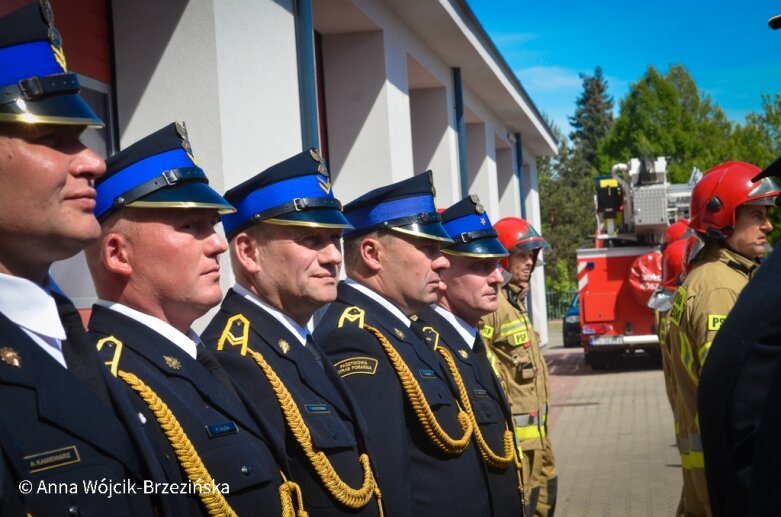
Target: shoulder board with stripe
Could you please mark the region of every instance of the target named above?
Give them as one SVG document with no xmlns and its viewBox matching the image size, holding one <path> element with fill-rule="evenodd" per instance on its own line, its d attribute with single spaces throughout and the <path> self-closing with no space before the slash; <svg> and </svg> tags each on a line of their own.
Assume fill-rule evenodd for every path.
<svg viewBox="0 0 781 517">
<path fill-rule="evenodd" d="M 218 342 L 217 349 L 218 353 L 224 351 L 226 343 L 231 346 L 240 346 L 240 355 L 246 355 L 248 346 L 250 324 L 248 319 L 242 314 L 236 314 L 228 319 Z"/>
<path fill-rule="evenodd" d="M 338 324 L 338 328 L 342 328 L 346 322 L 350 324 L 354 325 L 360 328 L 363 328 L 364 322 L 365 311 L 357 306 L 350 306 L 345 309 L 340 317 Z"/>
<path fill-rule="evenodd" d="M 109 369 L 111 373 L 114 377 L 117 377 L 120 359 L 123 347 L 123 342 L 112 335 L 101 339 L 96 343 L 96 347 L 101 358 L 105 360 L 105 364 Z"/>
</svg>

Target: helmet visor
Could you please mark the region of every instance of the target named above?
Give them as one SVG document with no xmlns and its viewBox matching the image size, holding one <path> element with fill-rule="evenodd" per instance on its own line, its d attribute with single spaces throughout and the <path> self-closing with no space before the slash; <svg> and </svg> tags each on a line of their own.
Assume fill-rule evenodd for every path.
<svg viewBox="0 0 781 517">
<path fill-rule="evenodd" d="M 760 180 L 755 187 L 751 190 L 747 196 L 749 200 L 746 204 L 753 204 L 772 205 L 775 197 L 781 193 L 781 189 L 775 180 L 770 177 L 765 177 Z"/>
</svg>

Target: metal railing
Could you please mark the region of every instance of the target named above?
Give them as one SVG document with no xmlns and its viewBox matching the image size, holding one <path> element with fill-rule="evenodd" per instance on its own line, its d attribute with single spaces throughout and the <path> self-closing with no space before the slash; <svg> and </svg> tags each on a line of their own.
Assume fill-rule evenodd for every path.
<svg viewBox="0 0 781 517">
<path fill-rule="evenodd" d="M 550 320 L 562 319 L 567 311 L 578 290 L 572 290 L 570 291 L 564 291 L 560 293 L 555 291 L 547 291 L 546 294 L 547 313 L 549 321 Z"/>
</svg>

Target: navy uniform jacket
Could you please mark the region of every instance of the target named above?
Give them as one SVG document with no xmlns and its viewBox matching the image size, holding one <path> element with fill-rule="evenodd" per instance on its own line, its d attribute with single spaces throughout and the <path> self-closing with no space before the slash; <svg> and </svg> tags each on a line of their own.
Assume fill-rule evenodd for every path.
<svg viewBox="0 0 781 517">
<path fill-rule="evenodd" d="M 498 380 L 494 374 L 487 356 L 486 349 L 479 334 L 474 349 L 470 349 L 457 329 L 446 319 L 431 308 L 418 315 L 420 322 L 433 328 L 434 332 L 425 332 L 426 339 L 433 339 L 432 346 L 444 346 L 453 357 L 468 393 L 471 404 L 484 439 L 494 453 L 501 456 L 505 455 L 503 435 L 506 430 L 513 431 L 512 415 L 506 398 Z M 518 485 L 519 481 L 514 458 L 510 465 L 502 469 L 486 465 L 488 476 L 488 483 L 494 516 L 517 516 L 521 514 L 522 503 Z M 517 448 L 513 445 L 513 452 L 517 454 Z"/>
<path fill-rule="evenodd" d="M 434 352 L 400 320 L 375 301 L 352 287 L 340 282 L 336 301 L 330 305 L 315 329 L 314 338 L 334 364 L 358 403 L 366 419 L 372 442 L 378 445 L 377 452 L 372 459 L 378 473 L 387 515 L 408 516 L 418 515 L 435 516 L 490 516 L 490 502 L 482 461 L 476 448 L 470 443 L 459 456 L 446 454 L 434 445 L 424 431 L 404 393 L 398 377 L 377 338 L 354 322 L 344 322 L 340 329 L 339 323 L 346 309 L 356 306 L 364 311 L 364 323 L 380 330 L 406 363 L 423 390 L 428 403 L 440 424 L 451 437 L 458 439 L 464 434 L 457 420 L 457 392 L 448 373 L 442 367 Z"/>
<path fill-rule="evenodd" d="M 192 443 L 205 466 L 217 483 L 227 483 L 230 492 L 224 497 L 238 515 L 252 515 L 261 510 L 268 515 L 281 515 L 278 489 L 282 481 L 279 470 L 279 464 L 272 451 L 282 446 L 268 430 L 262 431 L 237 395 L 223 385 L 215 375 L 173 343 L 157 332 L 131 318 L 110 309 L 95 304 L 89 324 L 89 337 L 95 343 L 105 337 L 112 336 L 123 344 L 117 358 L 113 353 L 116 348 L 103 347 L 101 354 L 106 361 L 118 361 L 118 369 L 135 375 L 154 391 L 173 413 Z M 187 476 L 181 469 L 171 446 L 146 403 L 134 392 L 132 398 L 136 411 L 146 418 L 145 428 L 161 457 L 169 481 L 179 483 L 187 481 Z M 188 503 L 187 515 L 207 514 L 197 494 L 185 496 Z"/>
<path fill-rule="evenodd" d="M 138 418 L 121 420 L 107 403 L 48 354 L 23 331 L 6 317 L 0 313 L 0 359 L 0 442 L 2 446 L 1 477 L 3 484 L 0 505 L 0 514 L 12 516 L 29 513 L 35 516 L 75 515 L 88 516 L 154 516 L 153 504 L 169 515 L 177 515 L 177 510 L 142 493 L 144 480 L 162 481 L 162 472 L 150 444 L 144 439 Z M 66 325 L 68 340 L 62 346 L 87 347 L 86 356 L 95 361 L 94 367 L 115 407 L 129 407 L 129 401 L 122 389 L 102 368 L 82 329 Z M 137 486 L 138 494 L 94 495 L 86 494 L 85 482 L 99 482 L 105 479 L 118 483 L 127 480 Z M 21 495 L 17 487 L 23 479 L 32 482 L 31 495 Z M 59 483 L 58 493 L 38 491 L 49 483 Z"/>
<path fill-rule="evenodd" d="M 247 394 L 252 402 L 251 409 L 265 415 L 276 429 L 285 430 L 286 453 L 290 463 L 292 477 L 302 488 L 306 510 L 313 516 L 346 515 L 378 515 L 378 506 L 374 498 L 361 510 L 350 510 L 332 499 L 285 422 L 278 400 L 262 370 L 250 356 L 241 354 L 242 346 L 246 344 L 252 350 L 261 354 L 290 392 L 311 434 L 314 447 L 324 452 L 341 478 L 352 488 L 361 488 L 364 476 L 359 459 L 360 453 L 366 451 L 365 436 L 365 424 L 350 395 L 332 365 L 326 364 L 324 370 L 319 367 L 314 357 L 287 328 L 266 311 L 230 289 L 217 314 L 202 335 L 203 342 L 210 348 L 231 377 Z M 220 351 L 218 345 L 229 318 L 239 313 L 249 321 L 248 343 L 226 342 Z M 240 323 L 231 326 L 230 333 L 234 336 L 241 336 L 245 326 Z"/>
<path fill-rule="evenodd" d="M 775 464 L 772 472 L 752 472 L 752 461 L 756 455 L 778 458 L 781 453 L 777 436 L 773 438 L 774 448 L 756 449 L 757 439 L 763 407 L 768 406 L 771 415 L 781 407 L 781 392 L 768 390 L 775 377 L 781 374 L 777 367 L 781 353 L 781 318 L 778 313 L 781 295 L 778 289 L 778 278 L 781 273 L 781 253 L 777 249 L 761 266 L 738 297 L 735 305 L 717 333 L 701 373 L 698 395 L 699 417 L 709 494 L 713 515 L 717 517 L 745 514 L 749 498 L 749 490 L 753 491 L 752 476 L 766 479 L 775 476 L 776 482 L 780 481 Z M 777 484 L 772 493 L 777 493 Z"/>
</svg>

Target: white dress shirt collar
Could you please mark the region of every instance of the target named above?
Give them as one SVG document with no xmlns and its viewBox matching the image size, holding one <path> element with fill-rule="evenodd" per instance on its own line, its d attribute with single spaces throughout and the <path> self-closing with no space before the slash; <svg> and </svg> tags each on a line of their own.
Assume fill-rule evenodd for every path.
<svg viewBox="0 0 781 517">
<path fill-rule="evenodd" d="M 438 305 L 432 305 L 433 309 L 450 323 L 458 332 L 470 348 L 470 350 L 473 346 L 477 335 L 477 328 L 471 326 L 459 317 L 446 309 Z"/>
<path fill-rule="evenodd" d="M 241 285 L 237 283 L 233 286 L 233 290 L 238 294 L 267 312 L 289 330 L 292 334 L 298 338 L 302 345 L 306 345 L 307 338 L 309 331 L 301 326 L 289 317 L 274 307 L 266 303 L 260 299 Z"/>
<path fill-rule="evenodd" d="M 41 287 L 26 279 L 0 273 L 0 311 L 13 322 L 19 326 L 40 335 L 62 340 L 66 338 L 65 331 L 61 322 L 55 301 L 52 296 Z"/>
<path fill-rule="evenodd" d="M 411 321 L 398 307 L 384 297 L 368 287 L 348 277 L 345 279 L 345 283 L 363 293 L 379 303 L 400 320 L 408 327 L 410 327 Z"/>
<path fill-rule="evenodd" d="M 155 317 L 119 303 L 102 300 L 98 300 L 96 304 L 115 311 L 128 317 L 148 327 L 158 333 L 173 343 L 194 359 L 196 359 L 197 353 L 197 345 L 201 343 L 200 337 L 191 329 L 185 335 L 169 324 Z"/>
<path fill-rule="evenodd" d="M 50 294 L 40 286 L 24 278 L 0 273 L 0 312 L 25 332 L 38 346 L 63 366 L 67 368 L 63 354 L 61 341 L 66 339 L 66 334 L 58 313 L 56 302 Z"/>
</svg>

